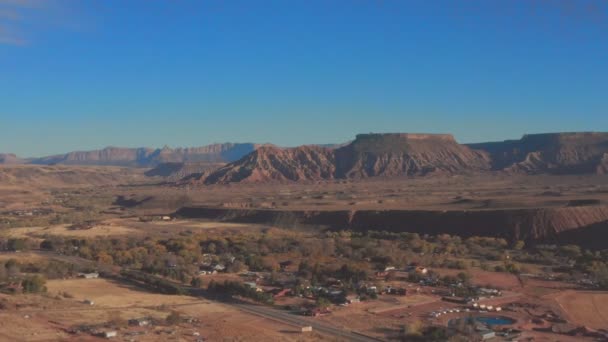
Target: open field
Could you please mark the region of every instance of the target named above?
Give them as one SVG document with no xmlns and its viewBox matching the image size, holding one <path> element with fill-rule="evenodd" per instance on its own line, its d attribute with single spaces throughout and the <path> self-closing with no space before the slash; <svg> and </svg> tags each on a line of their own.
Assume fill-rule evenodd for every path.
<svg viewBox="0 0 608 342">
<path fill-rule="evenodd" d="M 262 340 L 285 341 L 323 341 L 327 338 L 316 333 L 305 335 L 299 334 L 299 328 L 243 312 L 226 305 L 188 296 L 164 295 L 152 293 L 127 285 L 103 279 L 67 279 L 47 282 L 49 297 L 31 296 L 17 298 L 0 295 L 0 299 L 7 298 L 10 303 L 18 300 L 21 308 L 0 311 L 0 340 L 50 341 L 60 339 L 79 341 L 97 340 L 87 335 L 69 335 L 64 331 L 74 324 L 103 324 L 104 322 L 144 317 L 149 317 L 162 321 L 172 311 L 177 311 L 188 317 L 194 317 L 202 322 L 198 327 L 186 324 L 170 327 L 156 326 L 145 330 L 144 341 L 165 341 L 169 338 L 178 341 L 193 341 L 193 332 L 199 332 L 205 339 L 213 341 L 220 340 L 243 341 Z M 74 298 L 53 299 L 55 294 L 68 292 Z M 142 329 L 122 328 L 119 333 L 123 335 L 132 331 L 140 331 Z M 82 304 L 83 299 L 94 300 L 94 305 Z M 173 331 L 169 336 L 166 331 Z"/>
<path fill-rule="evenodd" d="M 111 224 L 95 224 L 92 228 L 79 230 L 77 229 L 69 229 L 70 225 L 63 224 L 61 225 L 57 225 L 42 227 L 27 227 L 13 228 L 6 230 L 6 234 L 11 237 L 42 237 L 46 235 L 57 236 L 86 237 L 115 236 L 120 235 L 136 234 L 137 230 L 122 226 Z"/>
<path fill-rule="evenodd" d="M 557 302 L 563 309 L 569 318 L 575 323 L 596 329 L 604 328 L 608 328 L 608 292 L 567 291 L 565 291 L 558 294 L 555 298 Z"/>
<path fill-rule="evenodd" d="M 48 292 L 52 294 L 62 292 L 68 292 L 72 295 L 76 301 L 82 301 L 86 299 L 93 300 L 97 306 L 113 308 L 132 307 L 142 307 L 168 305 L 179 305 L 200 303 L 200 300 L 186 296 L 156 294 L 138 289 L 130 286 L 104 279 L 69 279 L 67 280 L 52 280 L 47 282 Z"/>
</svg>

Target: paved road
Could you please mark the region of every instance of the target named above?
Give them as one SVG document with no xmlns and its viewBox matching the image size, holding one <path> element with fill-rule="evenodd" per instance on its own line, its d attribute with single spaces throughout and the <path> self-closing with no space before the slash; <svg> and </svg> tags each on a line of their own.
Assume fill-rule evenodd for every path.
<svg viewBox="0 0 608 342">
<path fill-rule="evenodd" d="M 306 326 L 312 326 L 314 331 L 327 335 L 335 337 L 342 340 L 360 342 L 377 342 L 382 340 L 332 326 L 328 324 L 320 322 L 312 318 L 294 315 L 286 311 L 280 310 L 265 306 L 232 301 L 222 301 L 223 304 L 231 306 L 245 312 L 258 316 L 284 323 L 285 324 L 301 327 Z M 82 266 L 94 266 L 96 262 L 75 256 L 61 255 L 53 252 L 37 250 L 33 250 L 32 253 L 62 261 L 76 264 Z M 180 284 L 186 292 L 198 297 L 206 297 L 204 291 L 200 289 L 194 289 L 191 287 Z"/>
<path fill-rule="evenodd" d="M 382 340 L 334 327 L 330 325 L 322 323 L 311 318 L 306 317 L 296 316 L 287 312 L 260 305 L 247 304 L 227 303 L 235 307 L 246 312 L 263 317 L 268 318 L 291 325 L 302 327 L 303 326 L 312 326 L 314 331 L 316 331 L 326 335 L 333 336 L 347 341 L 364 342 L 373 342 L 382 341 Z"/>
</svg>

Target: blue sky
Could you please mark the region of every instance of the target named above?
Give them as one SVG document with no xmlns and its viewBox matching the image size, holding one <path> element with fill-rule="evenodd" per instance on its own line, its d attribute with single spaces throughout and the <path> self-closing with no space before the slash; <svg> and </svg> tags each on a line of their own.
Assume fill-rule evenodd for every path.
<svg viewBox="0 0 608 342">
<path fill-rule="evenodd" d="M 607 1 L 515 0 L 393 1 L 389 0 L 311 1 L 136 1 L 0 0 L 0 152 L 13 152 L 25 157 L 108 146 L 196 146 L 216 142 L 270 142 L 282 145 L 342 142 L 364 132 L 450 132 L 462 143 L 516 138 L 525 133 L 587 130 L 608 131 L 608 5 Z"/>
</svg>

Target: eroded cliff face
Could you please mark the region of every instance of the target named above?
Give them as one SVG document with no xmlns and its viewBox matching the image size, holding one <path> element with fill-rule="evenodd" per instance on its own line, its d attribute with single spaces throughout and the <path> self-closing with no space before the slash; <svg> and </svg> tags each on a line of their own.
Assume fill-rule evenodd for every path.
<svg viewBox="0 0 608 342">
<path fill-rule="evenodd" d="M 386 177 L 425 175 L 431 173 L 462 173 L 489 170 L 491 164 L 486 154 L 457 143 L 451 135 L 429 134 L 364 134 L 358 136 L 352 143 L 336 149 L 332 149 L 315 146 L 304 146 L 287 149 L 268 147 L 259 148 L 251 154 L 212 173 L 204 180 L 205 184 L 219 184 L 235 182 L 297 181 L 310 181 L 375 177 L 379 176 Z"/>
<path fill-rule="evenodd" d="M 486 152 L 490 157 L 493 170 L 502 170 L 510 172 L 533 174 L 547 173 L 552 174 L 577 174 L 604 173 L 606 169 L 606 155 L 608 151 L 608 133 L 588 132 L 578 132 L 574 133 L 554 133 L 525 135 L 521 140 L 475 144 L 468 145 L 472 148 Z"/>
<path fill-rule="evenodd" d="M 283 149 L 270 146 L 265 146 L 259 148 L 254 152 L 235 162 L 227 165 L 213 172 L 204 179 L 205 184 L 220 184 L 236 182 L 294 181 L 311 180 L 332 179 L 335 171 L 334 156 L 331 149 L 315 146 L 303 146 Z"/>
<path fill-rule="evenodd" d="M 269 224 L 290 227 L 301 225 L 325 226 L 331 229 L 375 230 L 399 232 L 410 232 L 424 234 L 450 234 L 464 237 L 479 236 L 501 237 L 510 240 L 522 240 L 532 243 L 568 243 L 575 242 L 595 248 L 608 248 L 608 206 L 582 206 L 544 209 L 520 209 L 465 211 L 419 211 L 397 210 L 375 211 L 370 210 L 350 211 L 287 211 L 281 210 L 209 208 L 186 207 L 177 211 L 175 215 L 191 218 L 204 218 L 237 222 Z M 578 235 L 586 239 L 576 239 Z"/>
<path fill-rule="evenodd" d="M 380 176 L 390 177 L 424 175 L 437 172 L 450 174 L 488 170 L 490 166 L 489 160 L 484 153 L 472 150 L 466 146 L 458 144 L 451 135 L 443 134 L 361 134 L 350 144 L 336 150 L 337 178 L 362 178 Z"/>
</svg>

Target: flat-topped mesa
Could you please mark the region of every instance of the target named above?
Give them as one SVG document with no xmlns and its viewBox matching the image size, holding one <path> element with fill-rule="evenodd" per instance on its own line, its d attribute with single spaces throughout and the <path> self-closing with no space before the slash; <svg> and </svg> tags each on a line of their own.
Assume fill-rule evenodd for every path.
<svg viewBox="0 0 608 342">
<path fill-rule="evenodd" d="M 451 134 L 397 133 L 386 133 L 384 134 L 359 134 L 352 143 L 336 150 L 337 178 L 364 178 L 378 176 L 383 176 L 387 177 L 424 175 L 434 173 L 455 173 L 472 172 L 489 169 L 489 162 L 483 153 L 474 151 L 463 145 L 458 144 Z"/>
<path fill-rule="evenodd" d="M 565 132 L 559 133 L 527 134 L 519 140 L 509 140 L 502 142 L 483 143 L 468 145 L 474 149 L 483 150 L 491 156 L 493 169 L 534 174 L 542 173 L 565 174 L 605 173 L 605 158 L 608 153 L 608 132 Z"/>
<path fill-rule="evenodd" d="M 456 142 L 452 134 L 444 134 L 422 133 L 370 133 L 366 134 L 360 134 L 356 135 L 356 140 L 376 139 L 391 138 L 397 138 L 405 140 L 440 140 L 447 141 Z"/>
<path fill-rule="evenodd" d="M 562 132 L 560 133 L 549 133 L 529 134 L 525 134 L 519 141 L 523 144 L 567 144 L 580 145 L 595 144 L 604 142 L 608 142 L 608 133 L 604 132 Z"/>
</svg>

